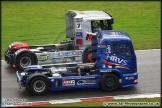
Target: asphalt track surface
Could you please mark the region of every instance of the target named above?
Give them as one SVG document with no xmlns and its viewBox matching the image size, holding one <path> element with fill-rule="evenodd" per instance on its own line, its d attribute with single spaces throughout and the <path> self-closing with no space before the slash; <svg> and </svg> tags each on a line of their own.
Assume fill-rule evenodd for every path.
<svg viewBox="0 0 162 108">
<path fill-rule="evenodd" d="M 138 85 L 135 86 L 122 89 L 120 89 L 114 92 L 105 92 L 100 89 L 79 89 L 62 91 L 54 92 L 49 91 L 48 93 L 42 96 L 35 96 L 28 92 L 27 92 L 25 88 L 23 88 L 19 89 L 16 79 L 16 70 L 14 69 L 9 65 L 7 65 L 4 61 L 0 61 L 2 62 L 1 71 L 1 97 L 4 98 L 9 98 L 13 99 L 14 98 L 23 99 L 25 98 L 28 102 L 37 101 L 57 100 L 62 99 L 84 98 L 91 97 L 108 96 L 125 95 L 134 94 L 153 93 L 161 93 L 160 87 L 161 85 L 161 70 L 160 66 L 161 66 L 160 60 L 161 62 L 160 55 L 160 50 L 156 49 L 154 50 L 140 50 L 136 51 L 137 59 L 137 65 L 139 77 L 138 81 L 139 81 Z"/>
</svg>

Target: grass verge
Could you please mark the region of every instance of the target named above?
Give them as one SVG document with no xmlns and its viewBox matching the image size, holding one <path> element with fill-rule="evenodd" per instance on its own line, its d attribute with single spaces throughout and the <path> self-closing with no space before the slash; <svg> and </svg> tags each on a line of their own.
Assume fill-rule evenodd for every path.
<svg viewBox="0 0 162 108">
<path fill-rule="evenodd" d="M 113 28 L 116 30 L 123 30 L 129 33 L 132 39 L 134 46 L 135 50 L 142 49 L 160 48 L 160 24 L 161 20 L 160 15 L 160 1 L 102 1 L 93 1 L 95 2 L 87 1 L 69 1 L 65 2 L 56 1 L 58 2 L 50 1 L 47 2 L 43 1 L 37 1 L 39 2 L 33 1 L 2 1 L 1 4 L 1 46 L 2 46 L 1 50 L 1 54 L 2 60 L 4 57 L 4 52 L 7 48 L 9 44 L 15 41 L 25 42 L 31 45 L 39 44 L 43 44 L 58 43 L 62 40 L 66 40 L 65 33 L 65 12 L 68 10 L 101 10 L 108 11 L 114 18 L 114 24 Z"/>
</svg>

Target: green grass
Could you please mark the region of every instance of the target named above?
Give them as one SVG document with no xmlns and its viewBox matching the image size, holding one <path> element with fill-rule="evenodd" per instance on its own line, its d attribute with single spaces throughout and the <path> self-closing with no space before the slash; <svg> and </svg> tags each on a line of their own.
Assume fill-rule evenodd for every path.
<svg viewBox="0 0 162 108">
<path fill-rule="evenodd" d="M 160 26 L 161 22 L 160 17 L 160 1 L 150 2 L 152 1 L 142 1 L 136 2 L 138 1 L 126 2 L 127 1 L 121 2 L 108 2 L 104 1 L 98 2 L 100 1 L 91 2 L 82 1 L 74 2 L 76 1 L 61 2 L 57 1 L 57 2 L 50 1 L 46 2 L 41 1 L 37 2 L 21 1 L 14 2 L 10 1 L 1 1 L 1 24 L 2 30 L 1 37 L 1 47 L 2 45 L 1 53 L 1 57 L 4 58 L 3 54 L 6 49 L 11 42 L 17 41 L 26 42 L 31 45 L 38 44 L 43 44 L 58 43 L 66 38 L 65 35 L 65 12 L 68 10 L 103 10 L 107 11 L 113 15 L 114 19 L 114 23 L 113 28 L 117 30 L 123 30 L 129 33 L 132 39 L 135 49 L 141 49 L 160 48 Z"/>
<path fill-rule="evenodd" d="M 103 102 L 109 102 L 109 106 L 106 105 L 108 104 L 105 104 L 107 108 L 108 107 L 120 107 L 118 106 L 123 107 L 138 107 L 140 106 L 135 106 L 134 104 L 133 106 L 126 104 L 128 105 L 122 105 L 116 106 L 111 104 L 111 102 L 116 102 L 120 103 L 118 102 L 123 102 L 122 104 L 129 102 L 137 102 L 135 103 L 139 102 L 138 103 L 142 102 L 140 103 L 145 102 L 150 102 L 149 104 L 153 103 L 155 105 L 153 106 L 149 105 L 144 107 L 157 107 L 158 105 L 158 108 L 161 104 L 161 98 L 140 98 L 138 99 L 127 99 L 113 100 L 99 101 L 83 102 L 70 103 L 60 104 L 54 104 L 40 105 L 35 107 L 103 107 Z"/>
</svg>

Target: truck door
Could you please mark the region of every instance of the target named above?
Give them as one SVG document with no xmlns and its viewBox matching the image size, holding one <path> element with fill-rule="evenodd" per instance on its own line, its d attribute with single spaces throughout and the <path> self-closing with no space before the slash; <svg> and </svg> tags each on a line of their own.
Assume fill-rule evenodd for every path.
<svg viewBox="0 0 162 108">
<path fill-rule="evenodd" d="M 112 24 L 113 24 L 112 20 L 102 19 L 104 20 L 99 19 L 101 20 L 83 20 L 83 27 L 84 25 L 83 30 L 83 45 L 87 46 L 92 44 L 91 39 L 91 38 L 86 37 L 90 34 L 96 34 L 99 32 L 97 31 L 104 30 L 112 30 Z"/>
<path fill-rule="evenodd" d="M 136 71 L 136 58 L 133 47 L 131 42 L 125 41 L 127 42 L 124 42 L 112 43 L 112 55 L 109 56 L 108 54 L 107 59 L 113 62 L 114 64 L 115 62 L 114 66 L 111 67 L 110 65 L 110 68 L 114 68 L 119 69 L 124 73 L 134 73 L 132 72 Z"/>
<path fill-rule="evenodd" d="M 136 63 L 136 57 L 133 49 L 132 44 L 131 42 L 126 41 L 124 42 L 113 42 L 110 44 L 105 45 L 101 45 L 99 46 L 101 50 L 100 49 L 99 55 L 101 58 L 101 62 L 102 66 L 99 66 L 103 69 L 116 69 L 122 72 L 123 73 L 130 73 L 135 72 L 137 68 Z"/>
</svg>

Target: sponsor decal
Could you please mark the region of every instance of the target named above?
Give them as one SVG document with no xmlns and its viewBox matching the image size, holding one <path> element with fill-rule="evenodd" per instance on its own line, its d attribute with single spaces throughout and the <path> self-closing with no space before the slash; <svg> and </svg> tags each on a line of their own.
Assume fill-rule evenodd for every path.
<svg viewBox="0 0 162 108">
<path fill-rule="evenodd" d="M 111 32 L 111 35 L 118 35 L 118 33 L 116 32 Z"/>
<path fill-rule="evenodd" d="M 134 78 L 134 76 L 129 76 L 131 77 L 127 77 L 124 79 L 129 80 L 133 80 Z"/>
<path fill-rule="evenodd" d="M 75 52 L 62 52 L 61 51 L 60 56 L 68 56 L 75 55 Z"/>
<path fill-rule="evenodd" d="M 100 70 L 100 72 L 112 72 L 112 70 L 108 69 L 104 69 Z"/>
<path fill-rule="evenodd" d="M 79 46 L 83 45 L 83 39 L 76 39 L 76 46 Z"/>
<path fill-rule="evenodd" d="M 103 59 L 102 59 L 105 64 L 108 65 L 108 68 L 124 68 L 129 70 L 129 68 L 125 66 L 126 65 L 126 60 L 123 59 L 121 61 L 120 58 L 115 60 L 119 60 L 118 62 L 122 63 L 123 62 L 123 64 L 117 64 L 117 63 L 110 62 Z M 124 64 L 124 65 L 123 65 Z"/>
<path fill-rule="evenodd" d="M 42 54 L 37 56 L 38 61 L 44 62 L 45 61 L 49 60 L 49 55 L 47 54 Z"/>
<path fill-rule="evenodd" d="M 65 80 L 70 79 L 68 80 L 77 79 L 94 79 L 96 77 L 92 76 L 78 76 L 74 77 L 68 77 L 63 79 Z"/>
<path fill-rule="evenodd" d="M 75 57 L 75 58 L 77 61 L 82 59 L 80 58 L 82 57 Z"/>
<path fill-rule="evenodd" d="M 70 58 L 63 58 L 62 61 L 62 63 L 68 63 L 72 61 Z"/>
<path fill-rule="evenodd" d="M 77 51 L 77 54 L 80 55 L 82 54 L 82 51 Z"/>
<path fill-rule="evenodd" d="M 106 58 L 109 59 L 111 60 L 109 61 L 112 61 L 116 62 L 120 64 L 127 65 L 127 60 L 122 59 L 116 56 L 111 56 L 108 54 Z"/>
<path fill-rule="evenodd" d="M 40 69 L 44 68 L 40 65 L 31 65 L 26 68 L 35 69 Z"/>
<path fill-rule="evenodd" d="M 55 57 L 58 56 L 58 53 L 53 52 L 52 54 L 51 52 L 51 57 Z"/>
<path fill-rule="evenodd" d="M 106 45 L 100 45 L 100 48 L 106 48 Z"/>
<path fill-rule="evenodd" d="M 68 86 L 75 85 L 75 80 L 63 80 L 62 83 L 63 86 Z"/>
<path fill-rule="evenodd" d="M 76 32 L 76 38 L 83 38 L 82 32 Z"/>
<path fill-rule="evenodd" d="M 92 84 L 96 84 L 96 80 L 79 80 L 77 83 L 77 85 L 81 85 Z"/>
<path fill-rule="evenodd" d="M 122 34 L 119 32 L 110 32 L 106 34 L 103 34 L 103 37 L 107 37 L 111 35 L 115 36 L 120 35 Z"/>
<path fill-rule="evenodd" d="M 106 45 L 98 45 L 99 48 L 106 48 Z"/>
<path fill-rule="evenodd" d="M 138 82 L 137 78 L 135 81 L 134 79 L 134 83 L 137 83 Z"/>
</svg>

